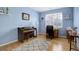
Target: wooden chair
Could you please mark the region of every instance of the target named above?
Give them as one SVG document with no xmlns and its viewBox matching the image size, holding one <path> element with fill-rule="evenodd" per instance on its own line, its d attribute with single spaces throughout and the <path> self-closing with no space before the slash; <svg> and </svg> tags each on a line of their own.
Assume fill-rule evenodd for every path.
<svg viewBox="0 0 79 59">
<path fill-rule="evenodd" d="M 55 37 L 54 36 L 53 26 L 49 25 L 47 25 L 46 30 L 46 37 L 51 39 Z"/>
</svg>

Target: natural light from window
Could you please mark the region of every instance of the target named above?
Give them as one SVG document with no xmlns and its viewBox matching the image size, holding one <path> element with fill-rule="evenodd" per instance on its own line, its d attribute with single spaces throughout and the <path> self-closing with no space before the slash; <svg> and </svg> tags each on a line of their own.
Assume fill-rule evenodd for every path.
<svg viewBox="0 0 79 59">
<path fill-rule="evenodd" d="M 58 13 L 48 14 L 45 16 L 45 27 L 48 25 L 54 25 L 52 26 L 56 29 L 62 28 L 63 27 L 63 23 L 62 12 Z"/>
</svg>

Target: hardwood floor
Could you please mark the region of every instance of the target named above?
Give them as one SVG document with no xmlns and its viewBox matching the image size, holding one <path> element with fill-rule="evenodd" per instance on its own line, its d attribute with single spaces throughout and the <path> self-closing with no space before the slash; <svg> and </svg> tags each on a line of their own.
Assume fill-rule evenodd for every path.
<svg viewBox="0 0 79 59">
<path fill-rule="evenodd" d="M 68 39 L 61 38 L 58 38 L 51 40 L 51 44 L 49 45 L 50 47 L 49 46 L 49 51 L 69 51 L 69 44 L 67 40 Z"/>
<path fill-rule="evenodd" d="M 10 51 L 15 48 L 16 48 L 21 45 L 25 43 L 29 43 L 33 40 L 37 39 L 40 40 L 44 40 L 42 39 L 50 41 L 49 42 L 48 47 L 48 51 L 69 51 L 69 44 L 67 39 L 63 38 L 55 38 L 51 40 L 50 39 L 46 39 L 45 35 L 37 35 L 39 36 L 35 38 L 31 38 L 27 41 L 26 41 L 23 43 L 18 42 L 18 41 L 11 44 L 0 47 L 0 50 L 3 51 Z"/>
</svg>

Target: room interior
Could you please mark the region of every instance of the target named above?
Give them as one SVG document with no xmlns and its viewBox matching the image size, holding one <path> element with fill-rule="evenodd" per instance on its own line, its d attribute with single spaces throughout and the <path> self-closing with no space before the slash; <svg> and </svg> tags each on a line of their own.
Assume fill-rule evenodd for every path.
<svg viewBox="0 0 79 59">
<path fill-rule="evenodd" d="M 78 41 L 79 37 L 78 33 L 79 31 L 79 23 L 78 25 L 79 20 L 77 19 L 79 19 L 78 14 L 79 16 L 79 7 L 0 7 L 0 28 L 1 26 L 0 31 L 0 51 L 78 51 L 79 49 L 79 39 Z"/>
</svg>

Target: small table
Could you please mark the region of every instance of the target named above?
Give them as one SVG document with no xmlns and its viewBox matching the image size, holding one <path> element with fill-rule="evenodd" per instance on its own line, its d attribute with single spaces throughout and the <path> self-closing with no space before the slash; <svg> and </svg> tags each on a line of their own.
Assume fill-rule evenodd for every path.
<svg viewBox="0 0 79 59">
<path fill-rule="evenodd" d="M 72 48 L 71 46 L 72 44 L 71 45 L 72 41 L 73 40 L 75 44 L 75 50 L 79 51 L 79 49 L 77 49 L 77 37 L 79 40 L 79 34 L 78 33 L 76 34 L 70 34 L 70 37 L 74 39 L 71 39 L 70 40 L 70 52 Z"/>
</svg>

